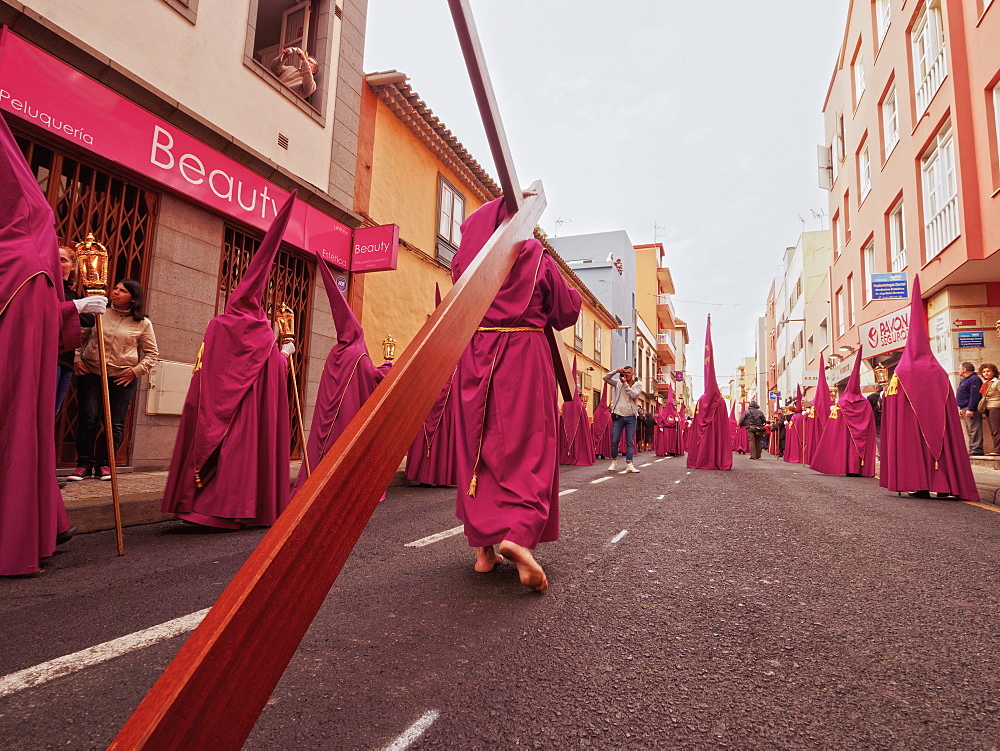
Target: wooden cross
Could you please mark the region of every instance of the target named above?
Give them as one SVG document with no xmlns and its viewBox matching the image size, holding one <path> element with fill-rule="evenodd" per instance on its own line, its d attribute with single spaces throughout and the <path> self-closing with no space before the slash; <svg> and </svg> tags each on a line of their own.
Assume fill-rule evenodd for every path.
<svg viewBox="0 0 1000 751">
<path fill-rule="evenodd" d="M 114 739 L 110 749 L 240 749 L 365 527 L 415 435 L 518 256 L 522 241 L 530 236 L 546 205 L 541 182 L 534 183 L 522 198 L 467 0 L 449 1 L 510 214 L 415 337 L 413 341 L 317 467 Z M 565 365 L 562 343 L 549 340 Z M 556 374 L 566 393 L 567 368 Z M 357 465 L 355 456 L 366 456 L 366 462 Z"/>
</svg>

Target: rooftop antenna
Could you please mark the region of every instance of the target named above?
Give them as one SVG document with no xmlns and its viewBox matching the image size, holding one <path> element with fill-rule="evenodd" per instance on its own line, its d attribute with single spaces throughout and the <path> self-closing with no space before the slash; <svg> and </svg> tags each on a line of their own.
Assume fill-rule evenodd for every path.
<svg viewBox="0 0 1000 751">
<path fill-rule="evenodd" d="M 559 236 L 559 232 L 561 225 L 572 222 L 572 220 L 566 220 L 561 218 L 554 221 L 555 226 L 555 231 L 554 236 L 557 237 Z"/>
<path fill-rule="evenodd" d="M 663 235 L 664 227 L 658 224 L 654 220 L 654 234 L 653 241 L 654 243 L 658 242 Z"/>
<path fill-rule="evenodd" d="M 801 214 L 797 214 L 797 215 L 799 219 L 802 224 L 802 232 L 806 231 L 805 230 L 805 225 L 806 221 Z"/>
<path fill-rule="evenodd" d="M 824 220 L 827 214 L 822 207 L 819 212 L 810 208 L 813 218 L 820 220 L 820 226 L 821 230 L 825 228 L 825 224 Z"/>
</svg>

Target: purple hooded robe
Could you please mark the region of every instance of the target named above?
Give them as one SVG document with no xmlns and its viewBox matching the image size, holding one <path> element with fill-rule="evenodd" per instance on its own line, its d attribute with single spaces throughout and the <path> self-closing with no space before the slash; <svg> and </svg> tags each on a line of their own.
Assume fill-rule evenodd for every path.
<svg viewBox="0 0 1000 751">
<path fill-rule="evenodd" d="M 449 378 L 424 421 L 423 425 L 408 452 L 406 463 L 406 477 L 411 481 L 430 485 L 453 486 L 457 484 L 455 476 L 455 447 L 454 402 L 451 398 L 454 374 Z M 435 308 L 441 304 L 440 289 L 436 284 L 435 295 Z"/>
<path fill-rule="evenodd" d="M 810 412 L 806 421 L 807 437 L 805 443 L 805 449 L 804 464 L 811 464 L 830 415 L 831 407 L 831 398 L 822 358 L 819 358 L 817 385 Z"/>
<path fill-rule="evenodd" d="M 801 387 L 797 386 L 792 419 L 786 422 L 783 460 L 790 463 L 802 463 L 804 456 L 804 434 L 806 417 L 802 410 Z"/>
<path fill-rule="evenodd" d="M 58 352 L 80 346 L 80 323 L 75 305 L 63 300 L 63 286 L 53 214 L 4 119 L 0 116 L 0 349 L 7 365 L 0 383 L 0 413 L 3 423 L 0 433 L 0 576 L 37 573 L 40 559 L 53 554 L 57 534 L 71 527 L 56 481 L 55 411 Z"/>
<path fill-rule="evenodd" d="M 456 516 L 462 521 L 470 547 L 486 547 L 506 540 L 533 549 L 538 543 L 558 540 L 559 518 L 558 414 L 555 375 L 550 348 L 543 327 L 549 324 L 559 331 L 575 323 L 583 303 L 578 292 L 566 284 L 557 266 L 537 240 L 524 240 L 513 266 L 482 321 L 480 327 L 525 327 L 539 330 L 507 332 L 477 331 L 460 359 L 454 375 L 456 406 L 457 481 Z M 462 243 L 452 262 L 452 276 L 457 281 L 507 216 L 502 197 L 483 205 L 461 225 Z"/>
<path fill-rule="evenodd" d="M 603 384 L 600 403 L 595 408 L 592 426 L 592 431 L 596 455 L 605 458 L 611 458 L 611 414 L 607 402 L 607 395 L 608 383 Z"/>
<path fill-rule="evenodd" d="M 749 440 L 749 435 L 747 429 L 740 427 L 740 422 L 746 412 L 746 405 L 741 405 L 741 416 L 735 421 L 737 426 L 733 444 L 733 450 L 738 452 L 749 453 L 750 449 Z"/>
<path fill-rule="evenodd" d="M 280 353 L 272 326 L 262 306 L 261 299 L 285 229 L 295 204 L 295 191 L 278 212 L 239 284 L 227 298 L 226 311 L 208 323 L 182 413 L 161 510 L 186 521 L 231 530 L 246 525 L 271 525 L 288 504 L 290 428 L 286 379 L 288 360 Z"/>
<path fill-rule="evenodd" d="M 594 464 L 595 460 L 594 442 L 589 417 L 578 390 L 574 387 L 574 398 L 563 404 L 560 416 L 560 464 L 568 465 L 587 466 Z M 573 379 L 576 383 L 577 364 L 574 357 L 573 370 Z"/>
<path fill-rule="evenodd" d="M 860 388 L 860 367 L 862 358 L 859 352 L 845 391 L 831 411 L 825 427 L 815 447 L 810 467 L 817 472 L 834 475 L 851 475 L 874 477 L 876 439 L 874 415 L 868 402 Z"/>
<path fill-rule="evenodd" d="M 708 315 L 706 332 L 704 366 L 705 393 L 698 399 L 693 422 L 686 437 L 687 449 L 687 468 L 696 469 L 730 470 L 732 466 L 732 441 L 730 433 L 730 425 L 724 400 L 718 386 L 715 374 L 713 349 L 711 337 L 711 319 Z"/>
<path fill-rule="evenodd" d="M 310 466 L 314 469 L 391 368 L 391 362 L 375 367 L 369 355 L 361 326 L 337 285 L 332 273 L 325 262 L 321 260 L 318 264 L 327 294 L 336 330 L 337 340 L 327 357 L 319 383 L 307 447 Z M 295 495 L 308 477 L 304 465 L 299 471 L 291 496 Z"/>
<path fill-rule="evenodd" d="M 931 351 L 925 311 L 920 291 L 919 277 L 915 276 L 912 290 L 908 338 L 899 362 L 884 394 L 881 426 L 880 485 L 892 491 L 926 491 L 954 495 L 969 502 L 980 500 L 973 474 L 954 392 L 947 374 Z"/>
</svg>

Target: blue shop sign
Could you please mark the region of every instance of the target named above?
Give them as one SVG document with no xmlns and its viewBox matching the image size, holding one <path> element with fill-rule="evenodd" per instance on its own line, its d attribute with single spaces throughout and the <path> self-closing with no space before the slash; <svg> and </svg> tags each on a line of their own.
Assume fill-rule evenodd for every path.
<svg viewBox="0 0 1000 751">
<path fill-rule="evenodd" d="M 984 336 L 984 332 L 980 331 L 978 332 L 959 332 L 958 336 L 959 348 L 983 348 L 985 345 Z"/>
<path fill-rule="evenodd" d="M 871 275 L 871 300 L 892 299 L 901 299 L 909 297 L 907 278 L 906 272 L 895 272 L 891 273 L 877 273 Z"/>
</svg>

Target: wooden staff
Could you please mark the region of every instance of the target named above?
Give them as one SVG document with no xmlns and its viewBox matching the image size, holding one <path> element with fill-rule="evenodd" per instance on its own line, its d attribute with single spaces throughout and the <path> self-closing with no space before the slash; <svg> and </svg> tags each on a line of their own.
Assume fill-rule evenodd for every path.
<svg viewBox="0 0 1000 751">
<path fill-rule="evenodd" d="M 96 333 L 98 342 L 104 411 L 104 425 L 109 466 L 111 473 L 112 496 L 118 555 L 124 555 L 123 531 L 118 481 L 117 476 L 109 392 L 105 344 L 103 332 L 103 315 L 96 315 Z M 96 241 L 92 233 L 89 233 L 84 241 L 76 243 L 75 247 L 77 255 L 78 271 L 86 294 L 108 297 L 108 257 L 107 248 Z"/>
<path fill-rule="evenodd" d="M 306 438 L 304 430 L 303 414 L 298 391 L 295 367 L 293 359 L 290 355 L 288 359 L 289 371 L 291 376 L 295 407 L 298 419 L 298 429 L 302 447 L 303 463 L 307 478 L 312 473 L 308 455 Z M 277 318 L 277 322 L 279 330 L 279 341 L 281 345 L 294 342 L 295 336 L 294 323 L 295 325 L 294 311 L 284 303 L 280 306 Z"/>
</svg>

